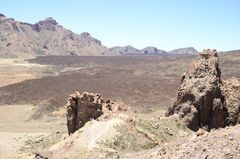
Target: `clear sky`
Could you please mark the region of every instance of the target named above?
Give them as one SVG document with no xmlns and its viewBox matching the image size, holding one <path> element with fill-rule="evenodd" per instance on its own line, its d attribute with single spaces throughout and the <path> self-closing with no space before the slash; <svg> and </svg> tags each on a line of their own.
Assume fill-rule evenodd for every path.
<svg viewBox="0 0 240 159">
<path fill-rule="evenodd" d="M 155 46 L 161 49 L 169 50 L 177 48 L 192 46 L 200 51 L 204 48 L 215 48 L 222 51 L 227 50 L 240 49 L 240 0 L 37 0 L 0 0 L 0 12 L 17 20 L 32 23 L 42 20 L 48 17 L 53 17 L 61 25 L 77 33 L 88 32 L 94 37 L 102 41 L 102 43 L 108 47 L 117 46 L 131 45 L 140 49 L 147 46 Z"/>
</svg>

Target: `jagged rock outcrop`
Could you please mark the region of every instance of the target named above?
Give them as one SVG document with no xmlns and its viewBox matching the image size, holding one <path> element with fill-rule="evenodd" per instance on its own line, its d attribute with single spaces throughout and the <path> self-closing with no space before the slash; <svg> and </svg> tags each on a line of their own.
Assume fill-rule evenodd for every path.
<svg viewBox="0 0 240 159">
<path fill-rule="evenodd" d="M 110 118 L 108 117 L 112 115 L 118 111 L 125 111 L 126 107 L 121 103 L 114 103 L 109 100 L 105 101 L 102 99 L 101 95 L 97 94 L 93 94 L 91 93 L 85 92 L 81 94 L 79 92 L 75 92 L 77 93 L 71 95 L 68 99 L 67 106 L 67 123 L 68 133 L 71 134 L 75 132 L 77 130 L 85 125 L 85 123 L 93 119 L 98 119 L 100 116 L 102 120 L 104 118 Z"/>
<path fill-rule="evenodd" d="M 221 90 L 221 71 L 220 71 L 218 55 L 216 50 L 207 49 L 198 55 L 197 61 L 193 62 L 192 66 L 188 73 L 184 74 L 181 80 L 181 85 L 178 91 L 177 99 L 173 106 L 167 111 L 166 116 L 175 114 L 179 114 L 183 121 L 189 128 L 196 131 L 200 127 L 209 130 L 213 128 L 225 127 L 227 123 L 226 119 L 228 114 L 226 107 L 226 103 L 225 98 Z"/>
<path fill-rule="evenodd" d="M 227 117 L 226 120 L 227 124 L 230 125 L 240 124 L 240 79 L 234 77 L 223 81 L 222 83 L 221 90 L 223 95 L 224 95 L 226 102 Z"/>
<path fill-rule="evenodd" d="M 37 23 L 33 25 L 33 29 L 38 32 L 42 31 L 41 30 L 41 28 L 44 29 L 51 31 L 55 31 L 55 28 L 58 24 L 55 19 L 54 19 L 51 17 L 49 17 L 42 21 L 40 21 Z"/>
</svg>

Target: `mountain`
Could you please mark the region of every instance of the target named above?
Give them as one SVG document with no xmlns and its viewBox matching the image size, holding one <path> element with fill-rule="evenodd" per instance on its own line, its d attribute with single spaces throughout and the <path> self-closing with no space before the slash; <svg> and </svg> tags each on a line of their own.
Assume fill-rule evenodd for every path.
<svg viewBox="0 0 240 159">
<path fill-rule="evenodd" d="M 33 24 L 26 23 L 17 21 L 12 18 L 9 18 L 2 14 L 0 14 L 0 57 L 26 57 L 40 55 L 97 55 L 95 56 L 104 55 L 112 55 L 108 48 L 102 45 L 100 41 L 94 38 L 88 33 L 76 34 L 69 30 L 64 28 L 60 25 L 51 17 Z"/>
<path fill-rule="evenodd" d="M 222 54 L 240 54 L 240 48 L 239 50 L 235 50 L 227 51 L 222 51 L 218 53 Z"/>
<path fill-rule="evenodd" d="M 155 47 L 150 46 L 145 48 L 141 50 L 135 48 L 132 46 L 128 45 L 123 47 L 117 46 L 110 48 L 110 51 L 116 54 L 127 55 L 154 55 L 167 54 L 167 52 L 163 50 L 158 49 Z"/>
<path fill-rule="evenodd" d="M 162 54 L 166 54 L 168 53 L 164 50 L 156 49 L 158 48 L 150 46 L 148 47 L 147 47 L 141 50 L 142 54 L 147 55 L 157 55 Z"/>
<path fill-rule="evenodd" d="M 140 54 L 140 50 L 137 49 L 130 45 L 126 45 L 128 46 L 120 47 L 122 46 L 117 46 L 110 48 L 110 51 L 116 54 L 126 55 L 127 54 Z"/>
<path fill-rule="evenodd" d="M 108 48 L 102 45 L 100 40 L 98 40 L 91 36 L 89 33 L 85 32 L 81 34 L 77 34 L 65 28 L 57 23 L 57 21 L 50 17 L 46 19 L 33 24 L 17 21 L 12 18 L 9 18 L 2 14 L 0 14 L 0 57 L 15 58 L 21 57 L 22 58 L 38 56 L 47 55 L 79 55 L 83 56 L 124 55 L 151 55 L 184 54 L 196 54 L 197 52 L 193 47 L 183 48 L 178 49 L 168 52 L 159 49 L 155 47 L 149 46 L 141 50 L 129 45 L 123 47 L 119 46 Z"/>
<path fill-rule="evenodd" d="M 168 52 L 170 54 L 197 54 L 198 52 L 195 48 L 191 47 L 187 47 L 185 48 L 181 48 L 173 50 Z"/>
</svg>

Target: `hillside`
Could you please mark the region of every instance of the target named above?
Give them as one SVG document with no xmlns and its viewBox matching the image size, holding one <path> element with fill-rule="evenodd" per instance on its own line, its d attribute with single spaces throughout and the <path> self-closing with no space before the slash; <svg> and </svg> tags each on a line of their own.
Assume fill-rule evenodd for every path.
<svg viewBox="0 0 240 159">
<path fill-rule="evenodd" d="M 168 52 L 157 48 L 152 46 L 149 46 L 142 49 L 138 49 L 133 47 L 129 45 L 125 46 L 117 46 L 110 48 L 105 47 L 100 40 L 96 39 L 86 32 L 79 34 L 73 32 L 69 30 L 58 24 L 56 20 L 50 17 L 38 22 L 34 24 L 27 23 L 15 20 L 15 19 L 7 17 L 0 13 L 0 58 L 26 58 L 38 56 L 49 55 L 68 55 L 89 56 L 93 56 L 126 55 L 161 55 L 184 54 L 196 54 L 197 51 L 192 47 L 186 48 L 177 49 Z"/>
<path fill-rule="evenodd" d="M 117 46 L 110 48 L 110 51 L 117 54 L 126 55 L 126 54 L 131 55 L 157 55 L 166 54 L 168 53 L 164 50 L 161 50 L 155 47 L 149 46 L 141 50 L 137 49 L 132 46 L 128 45 L 129 46 L 125 46 L 123 47 Z"/>
<path fill-rule="evenodd" d="M 40 21 L 34 24 L 31 24 L 17 21 L 12 18 L 9 18 L 0 13 L 0 48 L 1 52 L 0 57 L 26 57 L 40 55 L 97 55 L 95 56 L 104 55 L 110 55 L 109 49 L 102 45 L 100 41 L 94 38 L 88 33 L 77 34 L 65 28 L 60 25 L 52 18 L 48 18 L 42 21 Z"/>
<path fill-rule="evenodd" d="M 186 47 L 188 48 L 183 48 L 175 49 L 171 51 L 167 52 L 170 54 L 197 54 L 197 50 L 195 48 L 191 47 Z"/>
</svg>

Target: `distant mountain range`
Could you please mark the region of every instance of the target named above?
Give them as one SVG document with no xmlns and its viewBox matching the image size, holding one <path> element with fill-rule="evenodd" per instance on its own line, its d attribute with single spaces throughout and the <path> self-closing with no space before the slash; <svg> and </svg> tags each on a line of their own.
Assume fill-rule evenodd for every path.
<svg viewBox="0 0 240 159">
<path fill-rule="evenodd" d="M 181 54 L 196 54 L 197 52 L 197 50 L 192 47 L 182 48 L 177 49 L 170 51 L 167 52 L 167 51 L 159 49 L 155 47 L 149 46 L 141 50 L 135 48 L 129 45 L 128 46 L 122 47 L 118 46 L 110 48 L 110 51 L 114 53 L 117 53 L 123 55 L 164 55 Z"/>
<path fill-rule="evenodd" d="M 129 55 L 158 55 L 165 54 L 163 55 L 172 54 L 196 54 L 197 50 L 192 47 L 173 50 L 168 52 L 151 46 L 145 48 L 141 50 L 135 48 L 131 46 L 126 46 L 122 47 L 118 46 L 110 48 L 108 48 L 102 45 L 100 40 L 98 40 L 91 36 L 89 33 L 85 32 L 81 34 L 76 34 L 70 30 L 66 29 L 60 25 L 51 17 L 33 24 L 17 21 L 12 18 L 9 18 L 2 14 L 0 14 L 0 57 L 16 58 L 19 57 L 28 57 L 42 55 L 73 55 L 92 56 Z"/>
<path fill-rule="evenodd" d="M 110 48 L 110 51 L 116 53 L 123 55 L 130 54 L 135 55 L 133 54 L 137 55 L 135 54 L 148 55 L 152 55 L 167 54 L 167 52 L 163 50 L 158 49 L 155 47 L 150 46 L 145 48 L 141 50 L 135 48 L 129 45 L 124 47 L 117 46 Z"/>
</svg>

